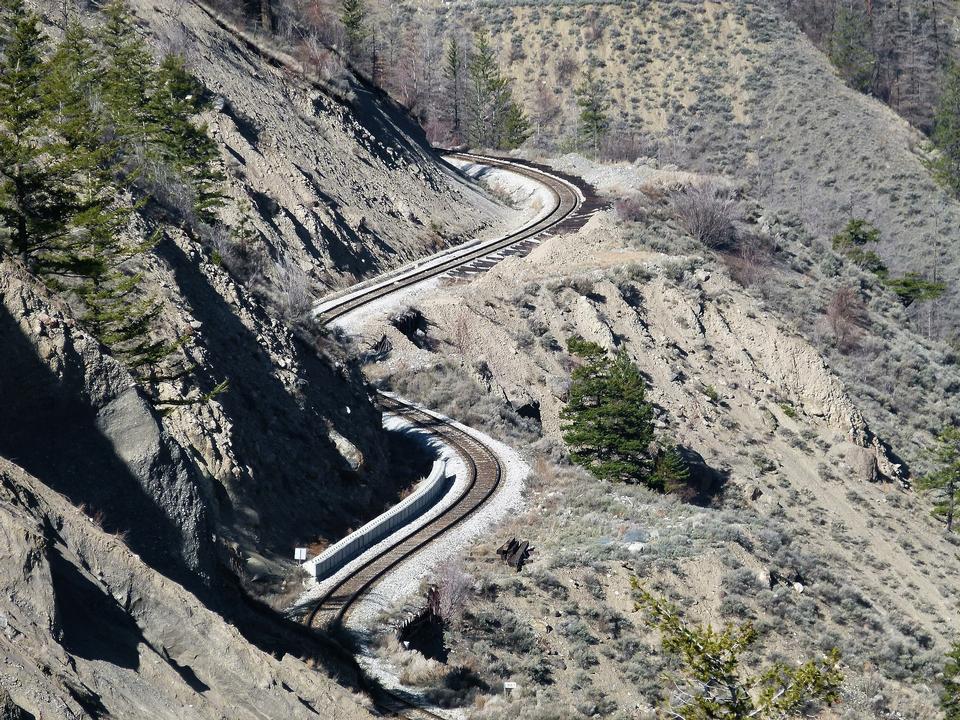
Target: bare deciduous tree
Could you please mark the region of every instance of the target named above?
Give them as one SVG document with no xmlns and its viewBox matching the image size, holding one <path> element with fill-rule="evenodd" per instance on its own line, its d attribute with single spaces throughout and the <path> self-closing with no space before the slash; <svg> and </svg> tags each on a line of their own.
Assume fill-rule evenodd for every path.
<svg viewBox="0 0 960 720">
<path fill-rule="evenodd" d="M 836 341 L 838 349 L 845 353 L 855 348 L 860 334 L 860 330 L 867 318 L 866 308 L 858 292 L 850 286 L 842 286 L 835 291 L 826 309 L 826 316 Z"/>
<path fill-rule="evenodd" d="M 727 245 L 733 238 L 733 223 L 736 205 L 728 190 L 711 181 L 706 181 L 683 188 L 672 197 L 672 206 L 674 215 L 688 233 L 709 248 L 718 248 Z"/>
<path fill-rule="evenodd" d="M 452 561 L 447 561 L 438 567 L 435 573 L 435 580 L 439 598 L 439 614 L 444 621 L 451 622 L 460 617 L 474 592 L 474 578 L 463 571 L 459 564 Z"/>
<path fill-rule="evenodd" d="M 291 322 L 299 322 L 311 309 L 315 301 L 311 280 L 305 271 L 288 259 L 284 259 L 276 268 L 278 295 L 276 299 L 277 306 L 284 318 Z"/>
</svg>

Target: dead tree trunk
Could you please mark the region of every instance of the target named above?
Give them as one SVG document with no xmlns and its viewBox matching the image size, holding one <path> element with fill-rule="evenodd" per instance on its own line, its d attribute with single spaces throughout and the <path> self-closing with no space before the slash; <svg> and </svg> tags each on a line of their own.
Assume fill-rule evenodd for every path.
<svg viewBox="0 0 960 720">
<path fill-rule="evenodd" d="M 260 8 L 261 24 L 263 31 L 269 34 L 273 32 L 272 0 L 260 0 Z"/>
</svg>

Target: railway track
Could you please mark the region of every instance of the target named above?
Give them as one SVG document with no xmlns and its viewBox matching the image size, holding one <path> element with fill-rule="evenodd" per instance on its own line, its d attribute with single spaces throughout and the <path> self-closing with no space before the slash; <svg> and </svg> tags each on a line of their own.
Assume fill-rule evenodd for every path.
<svg viewBox="0 0 960 720">
<path fill-rule="evenodd" d="M 554 198 L 554 206 L 547 215 L 500 239 L 453 249 L 400 270 L 368 284 L 361 284 L 321 303 L 318 318 L 322 324 L 328 324 L 354 310 L 407 287 L 444 274 L 456 272 L 483 272 L 508 255 L 525 254 L 536 246 L 538 237 L 548 232 L 570 229 L 587 221 L 590 213 L 600 207 L 591 187 L 578 178 L 569 177 L 534 163 L 500 159 L 465 153 L 452 153 L 450 157 L 507 170 L 534 180 L 548 188 Z"/>
<path fill-rule="evenodd" d="M 457 453 L 467 469 L 467 481 L 454 501 L 441 513 L 417 529 L 386 547 L 328 590 L 315 604 L 305 620 L 312 627 L 344 621 L 355 604 L 393 569 L 470 517 L 493 496 L 502 481 L 503 469 L 495 453 L 471 435 L 450 422 L 392 396 L 381 393 L 377 399 L 382 408 L 433 434 Z M 446 274 L 455 277 L 485 271 L 507 256 L 529 253 L 544 233 L 579 228 L 601 205 L 590 187 L 577 178 L 566 177 L 544 166 L 457 152 L 454 157 L 518 173 L 545 185 L 554 197 L 554 206 L 546 215 L 504 238 L 450 251 L 367 284 L 349 290 L 323 304 L 317 314 L 322 324 L 329 324 L 350 312 L 412 285 Z M 375 702 L 380 711 L 414 720 L 447 720 L 443 717 L 396 693 L 382 691 Z"/>
<path fill-rule="evenodd" d="M 502 468 L 495 454 L 479 441 L 458 427 L 429 413 L 393 397 L 381 394 L 378 401 L 385 411 L 401 417 L 416 426 L 426 430 L 454 449 L 466 465 L 468 474 L 467 482 L 456 498 L 447 509 L 417 530 L 387 547 L 345 579 L 333 586 L 317 603 L 308 618 L 308 624 L 313 626 L 342 621 L 359 598 L 387 573 L 408 558 L 469 517 L 496 492 L 502 477 Z"/>
<path fill-rule="evenodd" d="M 420 528 L 387 547 L 359 567 L 349 576 L 331 587 L 315 604 L 307 617 L 307 624 L 313 627 L 344 620 L 358 600 L 391 570 L 473 514 L 497 491 L 503 471 L 495 454 L 472 436 L 448 422 L 391 396 L 379 394 L 379 402 L 385 411 L 398 415 L 438 437 L 460 456 L 468 470 L 468 482 L 454 502 L 442 513 Z M 565 177 L 547 168 L 533 164 L 457 152 L 454 157 L 516 172 L 543 184 L 549 188 L 555 199 L 554 207 L 543 217 L 505 237 L 441 257 L 438 262 L 427 261 L 386 279 L 345 293 L 340 298 L 324 302 L 319 317 L 322 323 L 328 324 L 356 309 L 406 287 L 479 262 L 482 271 L 510 252 L 529 252 L 539 235 L 585 221 L 590 216 L 585 212 L 598 207 L 591 188 L 578 179 Z"/>
</svg>

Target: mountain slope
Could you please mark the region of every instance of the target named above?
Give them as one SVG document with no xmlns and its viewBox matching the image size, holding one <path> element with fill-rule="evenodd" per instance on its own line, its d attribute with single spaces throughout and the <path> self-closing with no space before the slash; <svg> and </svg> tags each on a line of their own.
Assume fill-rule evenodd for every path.
<svg viewBox="0 0 960 720">
<path fill-rule="evenodd" d="M 0 580 L 3 590 L 0 648 L 5 661 L 0 672 L 0 682 L 14 704 L 31 715 L 4 715 L 8 717 L 73 718 L 265 718 L 370 717 L 367 711 L 348 692 L 292 654 L 279 659 L 247 642 L 240 632 L 176 583 L 162 576 L 129 551 L 126 543 L 100 529 L 66 500 L 16 466 L 0 458 L 0 529 L 5 539 L 0 558 Z M 316 657 L 320 648 L 303 643 L 303 658 Z"/>
</svg>

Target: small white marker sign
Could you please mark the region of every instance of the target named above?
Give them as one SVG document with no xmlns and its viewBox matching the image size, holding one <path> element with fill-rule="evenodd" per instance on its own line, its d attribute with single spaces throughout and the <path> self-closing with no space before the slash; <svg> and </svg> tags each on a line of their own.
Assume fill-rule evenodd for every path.
<svg viewBox="0 0 960 720">
<path fill-rule="evenodd" d="M 518 689 L 518 684 L 513 681 L 504 681 L 504 691 L 512 691 Z"/>
<path fill-rule="evenodd" d="M 297 547 L 299 548 L 295 548 L 295 561 L 307 561 L 307 548 L 301 548 Z"/>
</svg>

